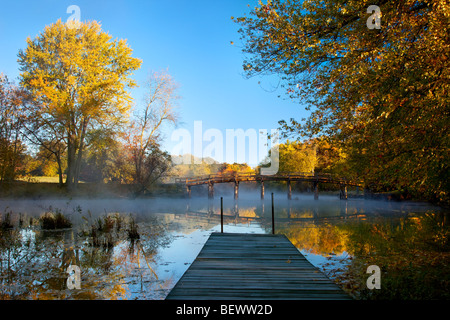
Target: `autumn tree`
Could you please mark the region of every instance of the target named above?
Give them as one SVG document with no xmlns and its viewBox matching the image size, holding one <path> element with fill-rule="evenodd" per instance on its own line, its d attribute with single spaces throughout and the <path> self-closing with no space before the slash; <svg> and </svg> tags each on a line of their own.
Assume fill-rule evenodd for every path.
<svg viewBox="0 0 450 320">
<path fill-rule="evenodd" d="M 67 175 L 66 184 L 71 190 L 78 182 L 86 144 L 86 137 L 89 131 L 98 128 L 118 128 L 127 117 L 131 102 L 131 98 L 128 89 L 136 85 L 130 76 L 141 64 L 141 60 L 131 57 L 132 51 L 125 40 L 112 40 L 112 36 L 101 30 L 100 24 L 95 21 L 80 23 L 76 26 L 64 23 L 60 20 L 48 26 L 35 39 L 27 38 L 27 48 L 18 52 L 21 84 L 34 97 L 33 115 L 38 128 L 42 128 L 64 141 L 67 148 Z"/>
<path fill-rule="evenodd" d="M 398 189 L 407 188 L 430 198 L 441 200 L 449 199 L 450 184 L 449 173 L 449 105 L 450 36 L 449 23 L 450 11 L 448 1 L 443 0 L 369 1 L 348 1 L 328 0 L 322 1 L 270 0 L 266 3 L 260 3 L 248 16 L 237 18 L 246 56 L 243 66 L 247 76 L 266 74 L 280 74 L 282 86 L 288 97 L 302 102 L 311 113 L 307 119 L 293 119 L 289 122 L 281 121 L 285 133 L 309 137 L 326 135 L 347 152 L 356 172 L 368 182 L 383 188 Z M 381 13 L 381 17 L 375 12 L 368 9 L 370 5 L 376 5 Z M 375 18 L 380 18 L 380 26 L 374 26 Z"/>
<path fill-rule="evenodd" d="M 58 175 L 60 178 L 60 184 L 62 185 L 63 181 L 62 176 L 66 168 L 64 160 L 62 157 L 55 157 L 55 153 L 51 150 L 63 149 L 63 146 L 52 146 L 50 142 L 44 140 L 39 146 L 39 150 L 34 158 L 35 164 L 35 168 L 30 172 L 32 175 L 43 176 L 54 176 Z"/>
<path fill-rule="evenodd" d="M 220 165 L 220 166 L 217 173 L 223 175 L 232 175 L 241 173 L 246 174 L 244 173 L 250 174 L 255 173 L 255 170 L 245 163 L 234 163 L 232 164 L 224 163 Z"/>
<path fill-rule="evenodd" d="M 176 110 L 179 97 L 177 93 L 178 85 L 166 71 L 160 72 L 153 72 L 149 77 L 146 85 L 145 104 L 142 109 L 136 111 L 136 115 L 126 133 L 126 142 L 134 168 L 134 182 L 138 188 L 136 192 L 138 194 L 144 192 L 165 173 L 170 169 L 170 156 L 165 152 L 160 149 L 160 144 L 163 139 L 162 130 L 165 125 L 173 125 L 177 123 L 178 115 Z"/>
<path fill-rule="evenodd" d="M 39 151 L 37 155 L 37 159 L 40 164 L 40 174 L 51 173 L 46 168 L 53 166 L 55 168 L 59 178 L 59 185 L 63 187 L 64 181 L 63 176 L 67 166 L 67 147 L 62 128 L 51 125 L 47 122 L 42 121 L 35 113 L 27 114 L 26 124 L 23 127 L 23 132 L 28 141 L 39 148 Z"/>
<path fill-rule="evenodd" d="M 314 173 L 317 162 L 316 153 L 316 147 L 303 143 L 296 141 L 292 142 L 288 140 L 287 142 L 279 145 L 279 172 L 290 173 L 296 172 L 309 173 Z"/>
<path fill-rule="evenodd" d="M 23 142 L 22 130 L 26 119 L 26 110 L 27 98 L 23 91 L 12 83 L 7 76 L 0 74 L 0 181 L 12 181 L 16 177 L 17 171 L 26 148 Z"/>
</svg>

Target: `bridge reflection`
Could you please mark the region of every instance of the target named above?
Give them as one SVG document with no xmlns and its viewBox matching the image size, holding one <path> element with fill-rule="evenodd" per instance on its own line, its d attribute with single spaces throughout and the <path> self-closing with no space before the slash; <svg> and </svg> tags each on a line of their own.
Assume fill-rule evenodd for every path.
<svg viewBox="0 0 450 320">
<path fill-rule="evenodd" d="M 290 223 L 312 221 L 320 221 L 346 219 L 365 219 L 367 216 L 363 206 L 357 206 L 346 201 L 330 201 L 330 204 L 313 201 L 298 202 L 294 201 L 280 201 L 280 203 L 276 203 L 274 211 L 276 223 Z M 270 229 L 271 217 L 271 204 L 264 201 L 250 204 L 245 202 L 241 203 L 228 199 L 224 205 L 223 216 L 225 224 L 239 224 L 258 223 L 263 226 L 266 225 Z M 196 202 L 187 201 L 185 213 L 181 215 L 187 218 L 194 217 L 202 219 L 203 218 L 213 223 L 220 223 L 220 202 L 211 200 L 201 206 Z"/>
</svg>

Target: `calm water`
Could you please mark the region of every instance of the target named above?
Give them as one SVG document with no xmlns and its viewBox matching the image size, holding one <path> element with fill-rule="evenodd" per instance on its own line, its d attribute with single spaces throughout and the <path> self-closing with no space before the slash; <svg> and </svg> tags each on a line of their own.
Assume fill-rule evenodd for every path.
<svg viewBox="0 0 450 320">
<path fill-rule="evenodd" d="M 213 200 L 202 198 L 195 199 L 101 200 L 0 200 L 0 209 L 2 225 L 0 243 L 0 299 L 163 299 L 193 261 L 211 233 L 220 231 L 220 197 Z M 366 269 L 369 264 L 380 264 L 383 273 L 382 288 L 376 295 L 384 294 L 388 298 L 396 298 L 395 284 L 400 278 L 395 272 L 404 273 L 404 268 L 410 268 L 413 277 L 423 278 L 421 268 L 441 270 L 443 261 L 448 261 L 449 239 L 447 214 L 440 209 L 423 203 L 374 201 L 359 199 L 340 200 L 334 196 L 322 196 L 315 202 L 311 195 L 296 195 L 292 201 L 287 201 L 285 193 L 275 194 L 276 233 L 285 234 L 307 259 L 356 298 L 377 297 L 365 288 Z M 225 232 L 271 233 L 271 202 L 269 197 L 264 201 L 259 201 L 259 193 L 242 195 L 237 203 L 230 197 L 224 197 Z M 446 296 L 450 282 L 446 278 L 416 284 L 418 292 L 426 298 Z M 47 212 L 61 213 L 71 221 L 72 227 L 61 230 L 44 230 L 39 218 Z M 80 267 L 80 289 L 69 289 L 67 285 L 67 269 L 71 264 Z M 446 269 L 431 277 L 441 277 L 449 271 L 450 264 L 443 264 Z M 420 265 L 431 259 L 437 260 L 436 265 Z M 134 223 L 140 238 L 132 235 Z M 418 263 L 417 269 L 411 269 L 411 262 Z M 437 288 L 433 281 L 440 281 Z"/>
</svg>

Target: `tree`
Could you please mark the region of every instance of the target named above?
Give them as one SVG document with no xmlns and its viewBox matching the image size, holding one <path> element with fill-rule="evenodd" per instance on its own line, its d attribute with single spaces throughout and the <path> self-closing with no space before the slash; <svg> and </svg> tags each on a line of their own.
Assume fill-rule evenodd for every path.
<svg viewBox="0 0 450 320">
<path fill-rule="evenodd" d="M 143 161 L 139 172 L 139 176 L 135 173 L 135 179 L 138 178 L 136 186 L 135 194 L 138 195 L 144 193 L 149 190 L 151 186 L 152 186 L 166 174 L 169 172 L 172 166 L 171 158 L 168 152 L 161 150 L 159 145 L 152 144 L 147 151 Z"/>
<path fill-rule="evenodd" d="M 39 150 L 34 158 L 35 166 L 32 171 L 32 175 L 45 176 L 54 176 L 58 175 L 60 178 L 60 185 L 63 185 L 62 175 L 65 169 L 65 163 L 61 161 L 61 157 L 56 158 L 54 153 L 51 150 L 54 148 L 59 148 L 56 146 L 50 146 L 50 142 L 45 141 L 39 145 Z M 62 145 L 60 148 L 63 149 Z"/>
<path fill-rule="evenodd" d="M 4 75 L 0 73 L 0 181 L 13 181 L 16 175 L 26 148 L 22 140 L 22 130 L 26 116 L 25 106 L 27 102 L 27 98 L 23 91 L 17 87 Z"/>
<path fill-rule="evenodd" d="M 291 173 L 296 172 L 303 172 L 314 173 L 317 161 L 316 156 L 316 149 L 314 146 L 310 146 L 305 143 L 297 142 L 292 142 L 288 141 L 285 143 L 279 145 L 279 172 Z"/>
<path fill-rule="evenodd" d="M 149 77 L 146 89 L 145 105 L 143 109 L 137 113 L 128 130 L 126 138 L 128 148 L 134 168 L 134 181 L 138 188 L 137 193 L 142 193 L 153 183 L 169 170 L 169 166 L 170 158 L 167 153 L 160 151 L 160 143 L 163 138 L 161 134 L 161 130 L 165 124 L 176 124 L 178 116 L 176 110 L 176 103 L 179 98 L 177 94 L 177 90 L 178 86 L 170 75 L 166 72 L 154 72 Z"/>
<path fill-rule="evenodd" d="M 217 173 L 223 175 L 232 175 L 241 173 L 245 173 L 250 174 L 255 173 L 255 170 L 245 163 L 234 163 L 232 164 L 224 163 L 220 165 L 220 166 Z"/>
<path fill-rule="evenodd" d="M 96 21 L 81 23 L 76 27 L 59 21 L 45 28 L 43 32 L 34 39 L 28 38 L 26 50 L 19 50 L 20 77 L 22 86 L 28 90 L 34 99 L 34 108 L 32 112 L 38 127 L 43 128 L 65 142 L 67 149 L 67 175 L 66 184 L 70 190 L 78 183 L 87 135 L 90 130 L 97 128 L 117 128 L 126 118 L 130 108 L 131 98 L 127 89 L 137 85 L 130 77 L 133 71 L 140 67 L 142 61 L 131 56 L 132 51 L 125 40 L 112 40 L 112 36 L 101 30 L 101 26 Z"/>
<path fill-rule="evenodd" d="M 315 167 L 315 172 L 322 173 L 330 173 L 340 177 L 344 177 L 349 179 L 356 178 L 356 174 L 353 169 L 354 165 L 353 167 L 349 162 L 348 155 L 342 148 L 340 144 L 335 144 L 326 137 L 322 136 L 322 137 L 314 139 L 308 141 L 308 144 L 313 145 L 316 149 L 316 153 L 317 163 Z"/>
<path fill-rule="evenodd" d="M 51 126 L 37 118 L 35 114 L 30 114 L 27 116 L 27 120 L 23 128 L 24 136 L 33 144 L 39 147 L 38 157 L 41 163 L 41 170 L 40 174 L 46 175 L 44 171 L 44 167 L 51 162 L 54 162 L 59 179 L 59 186 L 63 186 L 64 182 L 63 177 L 65 171 L 67 167 L 67 146 L 64 140 L 63 131 L 55 131 L 55 127 Z"/>
<path fill-rule="evenodd" d="M 286 135 L 311 137 L 326 135 L 332 139 L 333 143 L 346 151 L 355 171 L 369 183 L 393 189 L 406 187 L 430 198 L 448 200 L 450 188 L 449 169 L 449 156 L 450 54 L 449 5 L 445 0 L 426 1 L 348 1 L 328 0 L 322 1 L 275 0 L 260 4 L 252 12 L 252 17 L 242 17 L 235 20 L 242 26 L 240 31 L 244 44 L 244 52 L 249 55 L 244 62 L 244 69 L 249 77 L 259 74 L 279 74 L 288 98 L 301 100 L 312 113 L 308 119 L 285 121 L 279 122 Z M 376 4 L 381 10 L 381 29 L 367 27 L 374 15 L 367 13 L 368 6 Z"/>
<path fill-rule="evenodd" d="M 118 134 L 110 130 L 97 129 L 90 132 L 87 138 L 87 147 L 85 161 L 83 161 L 80 177 L 83 181 L 98 182 L 104 182 L 115 179 L 117 169 L 115 165 L 115 161 L 119 153 L 123 151 L 121 143 L 118 138 Z"/>
</svg>

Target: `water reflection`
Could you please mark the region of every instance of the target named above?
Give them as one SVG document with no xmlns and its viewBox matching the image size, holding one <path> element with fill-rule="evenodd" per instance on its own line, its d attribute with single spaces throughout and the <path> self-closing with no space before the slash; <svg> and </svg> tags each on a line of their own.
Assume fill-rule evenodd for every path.
<svg viewBox="0 0 450 320">
<path fill-rule="evenodd" d="M 212 200 L 204 199 L 87 200 L 0 201 L 2 227 L 0 232 L 0 299 L 163 299 L 193 261 L 211 232 L 220 232 L 220 199 Z M 417 284 L 416 296 L 425 297 L 448 296 L 449 231 L 447 214 L 438 208 L 419 203 L 371 201 L 359 199 L 346 201 L 324 196 L 318 201 L 299 194 L 296 200 L 288 201 L 282 196 L 275 197 L 276 232 L 286 235 L 291 241 L 310 261 L 357 298 L 409 298 L 396 291 L 395 281 L 407 281 L 398 276 L 408 268 L 409 278 L 426 277 L 428 285 Z M 243 197 L 238 201 L 225 197 L 224 202 L 224 232 L 271 233 L 271 199 L 261 201 Z M 380 264 L 384 273 L 384 292 L 368 292 L 364 287 L 367 264 Z M 56 209 L 71 221 L 72 227 L 61 230 L 43 230 L 38 217 Z M 67 289 L 67 268 L 71 265 L 78 265 L 81 271 L 81 290 Z"/>
</svg>

